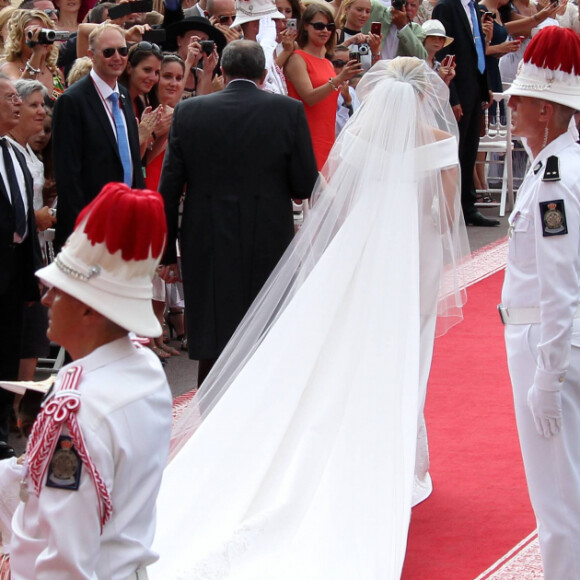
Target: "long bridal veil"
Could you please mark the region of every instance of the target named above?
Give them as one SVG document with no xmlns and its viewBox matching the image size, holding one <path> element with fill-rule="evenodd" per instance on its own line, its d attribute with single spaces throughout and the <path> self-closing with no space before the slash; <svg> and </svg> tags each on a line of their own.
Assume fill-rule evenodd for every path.
<svg viewBox="0 0 580 580">
<path fill-rule="evenodd" d="M 423 62 L 410 57 L 380 62 L 364 75 L 357 90 L 362 103 L 338 138 L 313 192 L 311 212 L 190 405 L 180 416 L 173 433 L 171 461 L 166 470 L 158 502 L 158 526 L 154 547 L 162 557 L 151 569 L 152 578 L 259 580 L 381 580 L 399 577 L 403 563 L 412 497 L 418 420 L 424 394 L 423 378 L 424 334 L 441 334 L 460 319 L 465 298 L 460 265 L 469 252 L 459 202 L 457 178 L 457 129 L 448 101 L 447 88 Z"/>
</svg>

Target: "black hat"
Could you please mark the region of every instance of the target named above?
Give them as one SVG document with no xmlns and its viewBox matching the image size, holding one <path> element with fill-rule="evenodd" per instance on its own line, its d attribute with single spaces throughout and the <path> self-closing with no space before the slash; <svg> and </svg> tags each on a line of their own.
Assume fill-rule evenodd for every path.
<svg viewBox="0 0 580 580">
<path fill-rule="evenodd" d="M 173 23 L 166 29 L 167 39 L 164 45 L 164 49 L 169 50 L 177 50 L 177 37 L 184 35 L 187 31 L 196 30 L 206 33 L 210 39 L 216 43 L 218 51 L 221 54 L 227 43 L 226 37 L 216 28 L 212 25 L 208 19 L 201 17 L 189 17 Z"/>
</svg>

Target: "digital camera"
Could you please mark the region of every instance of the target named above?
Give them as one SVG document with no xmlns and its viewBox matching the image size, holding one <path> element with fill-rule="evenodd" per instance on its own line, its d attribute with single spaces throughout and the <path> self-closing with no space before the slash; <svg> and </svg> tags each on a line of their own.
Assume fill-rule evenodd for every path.
<svg viewBox="0 0 580 580">
<path fill-rule="evenodd" d="M 208 56 L 210 56 L 213 52 L 215 44 L 215 41 L 211 40 L 201 40 L 200 43 L 202 51 Z"/>
<path fill-rule="evenodd" d="M 39 44 L 53 44 L 54 42 L 67 40 L 70 36 L 70 32 L 66 31 L 59 31 L 51 29 L 42 29 L 38 31 L 38 35 L 37 39 L 33 41 L 33 31 L 28 31 L 27 38 L 29 42 L 35 42 Z"/>
</svg>

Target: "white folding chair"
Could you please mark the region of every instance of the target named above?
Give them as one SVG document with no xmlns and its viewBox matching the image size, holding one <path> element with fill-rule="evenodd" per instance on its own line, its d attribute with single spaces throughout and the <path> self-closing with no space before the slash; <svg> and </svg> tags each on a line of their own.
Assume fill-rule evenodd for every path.
<svg viewBox="0 0 580 580">
<path fill-rule="evenodd" d="M 511 132 L 511 113 L 507 103 L 509 97 L 503 93 L 493 93 L 493 105 L 484 113 L 485 133 L 480 139 L 478 151 L 486 154 L 484 160 L 476 163 L 483 163 L 486 168 L 486 181 L 488 177 L 490 165 L 499 164 L 503 166 L 501 181 L 501 189 L 488 187 L 484 192 L 489 194 L 501 192 L 499 216 L 505 216 L 506 209 L 512 209 L 514 204 L 512 155 L 513 147 Z M 503 159 L 492 159 L 491 153 L 503 154 Z M 500 108 L 500 103 L 504 104 Z"/>
</svg>

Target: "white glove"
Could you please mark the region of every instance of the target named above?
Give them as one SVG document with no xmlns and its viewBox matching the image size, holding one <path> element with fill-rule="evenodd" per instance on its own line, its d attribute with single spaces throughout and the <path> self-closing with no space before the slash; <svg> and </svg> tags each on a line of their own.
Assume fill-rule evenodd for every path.
<svg viewBox="0 0 580 580">
<path fill-rule="evenodd" d="M 527 402 L 533 416 L 536 428 L 539 434 L 547 438 L 557 434 L 560 431 L 562 423 L 562 411 L 561 394 L 560 390 L 550 391 L 540 389 L 536 387 L 532 386 L 528 392 Z"/>
</svg>

